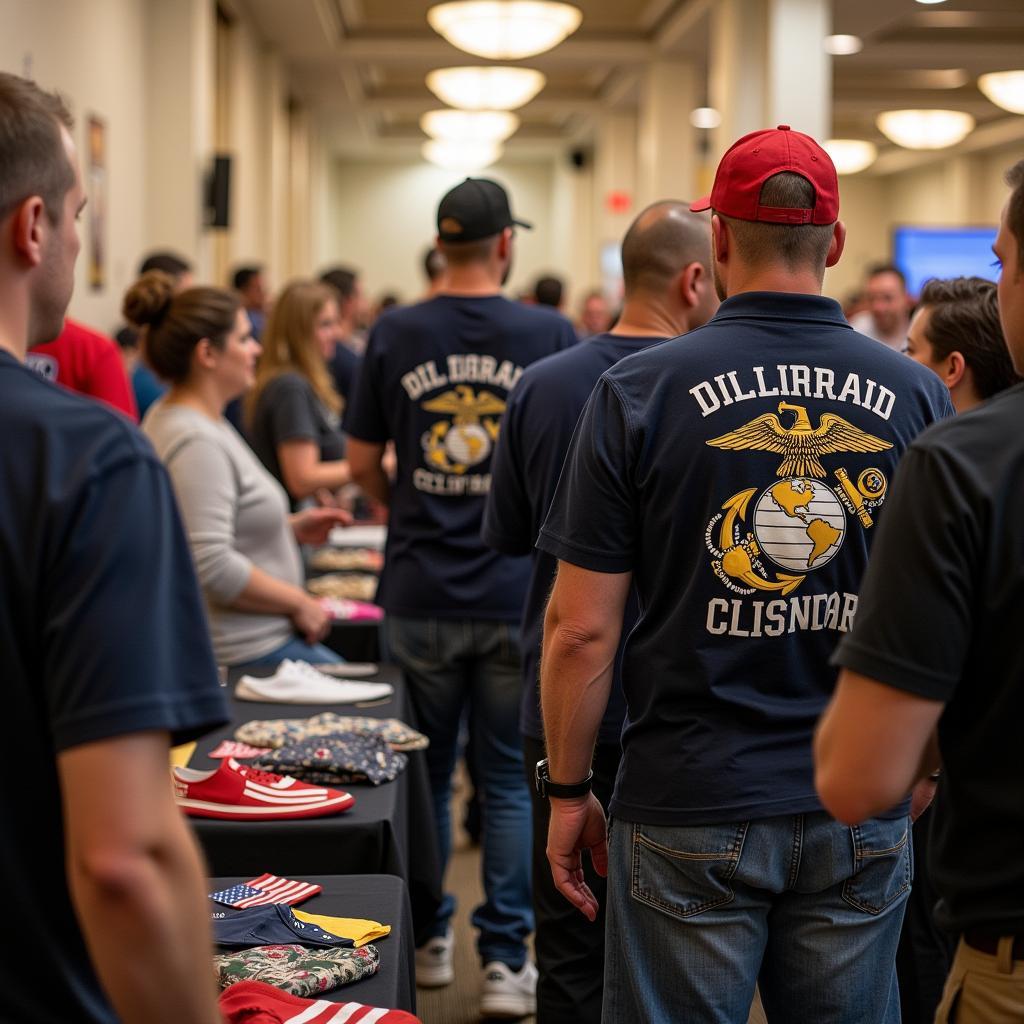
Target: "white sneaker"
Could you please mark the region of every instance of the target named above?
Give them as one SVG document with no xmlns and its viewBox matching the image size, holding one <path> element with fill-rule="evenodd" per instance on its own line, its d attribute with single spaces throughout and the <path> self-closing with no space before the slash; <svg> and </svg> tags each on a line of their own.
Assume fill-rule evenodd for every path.
<svg viewBox="0 0 1024 1024">
<path fill-rule="evenodd" d="M 536 990 L 538 975 L 537 967 L 529 959 L 519 972 L 514 972 L 504 963 L 497 961 L 490 962 L 483 968 L 483 981 L 480 1011 L 482 1017 L 515 1019 L 536 1013 Z"/>
<path fill-rule="evenodd" d="M 386 683 L 357 682 L 352 680 L 331 678 L 305 662 L 286 659 L 281 662 L 273 676 L 261 678 L 246 675 L 239 680 L 235 695 L 240 699 L 254 701 L 309 704 L 351 703 L 376 700 L 390 696 L 393 692 L 393 687 Z"/>
<path fill-rule="evenodd" d="M 454 933 L 450 927 L 445 935 L 432 938 L 415 950 L 415 962 L 416 984 L 421 987 L 430 988 L 446 986 L 454 980 L 453 952 L 454 944 Z"/>
</svg>

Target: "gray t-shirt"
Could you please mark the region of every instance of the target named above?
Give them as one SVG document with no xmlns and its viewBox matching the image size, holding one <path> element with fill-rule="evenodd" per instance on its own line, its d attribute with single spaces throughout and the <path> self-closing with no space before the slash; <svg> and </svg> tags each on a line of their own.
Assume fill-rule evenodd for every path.
<svg viewBox="0 0 1024 1024">
<path fill-rule="evenodd" d="M 267 384 L 260 397 L 254 413 L 251 434 L 253 449 L 267 468 L 279 482 L 284 483 L 277 452 L 277 445 L 290 440 L 309 440 L 317 444 L 321 461 L 336 461 L 345 458 L 345 443 L 340 428 L 340 418 L 321 402 L 307 379 L 299 373 L 289 372 L 280 375 Z"/>
<path fill-rule="evenodd" d="M 231 665 L 257 659 L 287 642 L 295 633 L 291 620 L 283 615 L 240 612 L 229 607 L 245 588 L 254 566 L 292 585 L 303 586 L 304 576 L 300 553 L 290 525 L 288 497 L 226 419 L 215 422 L 194 409 L 161 400 L 153 405 L 141 425 L 168 469 L 186 527 L 197 574 L 203 589 L 217 663 Z"/>
</svg>

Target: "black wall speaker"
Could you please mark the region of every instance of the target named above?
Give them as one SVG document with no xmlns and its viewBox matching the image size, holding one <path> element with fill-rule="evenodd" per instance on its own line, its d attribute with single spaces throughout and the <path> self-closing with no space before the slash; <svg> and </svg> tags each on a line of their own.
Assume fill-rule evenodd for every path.
<svg viewBox="0 0 1024 1024">
<path fill-rule="evenodd" d="M 570 152 L 570 164 L 577 170 L 581 170 L 587 165 L 587 154 L 585 150 L 581 149 L 575 149 Z"/>
<path fill-rule="evenodd" d="M 218 154 L 214 158 L 207 184 L 206 209 L 206 222 L 208 227 L 225 228 L 230 227 L 230 204 L 231 156 Z"/>
</svg>

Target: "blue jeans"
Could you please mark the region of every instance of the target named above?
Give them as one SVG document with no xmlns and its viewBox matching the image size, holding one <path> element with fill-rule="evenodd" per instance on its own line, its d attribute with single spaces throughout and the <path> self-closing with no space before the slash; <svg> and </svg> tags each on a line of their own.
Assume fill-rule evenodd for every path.
<svg viewBox="0 0 1024 1024">
<path fill-rule="evenodd" d="M 520 658 L 514 625 L 477 620 L 424 619 L 387 616 L 383 626 L 389 655 L 403 668 L 419 728 L 431 739 L 426 754 L 438 833 L 441 868 L 445 871 L 451 847 L 450 794 L 462 711 L 467 704 L 482 808 L 482 863 L 485 902 L 475 909 L 470 920 L 479 931 L 478 950 L 483 964 L 497 959 L 517 971 L 526 961 L 525 940 L 533 928 L 530 883 L 531 809 L 523 768 L 518 722 L 521 691 Z M 430 935 L 444 935 L 455 908 L 454 897 L 447 893 Z"/>
<path fill-rule="evenodd" d="M 304 661 L 313 664 L 335 664 L 344 662 L 343 658 L 333 651 L 322 644 L 311 645 L 300 637 L 296 636 L 280 647 L 247 664 L 256 665 L 276 664 L 285 659 Z"/>
<path fill-rule="evenodd" d="M 894 958 L 912 875 L 910 819 L 873 819 L 850 829 L 819 812 L 729 824 L 701 826 L 648 826 L 615 821 L 611 827 L 603 1022 L 745 1024 L 757 982 L 768 1020 L 806 1024 L 900 1024 L 900 1010 Z"/>
</svg>

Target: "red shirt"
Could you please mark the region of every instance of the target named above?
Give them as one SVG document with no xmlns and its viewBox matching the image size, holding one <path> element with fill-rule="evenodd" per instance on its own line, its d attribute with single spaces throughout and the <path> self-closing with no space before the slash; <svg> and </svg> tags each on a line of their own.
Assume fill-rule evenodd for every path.
<svg viewBox="0 0 1024 1024">
<path fill-rule="evenodd" d="M 50 380 L 54 380 L 71 390 L 101 400 L 128 416 L 134 422 L 138 422 L 137 406 L 126 375 L 118 347 L 112 339 L 68 318 L 62 332 L 55 340 L 33 347 L 27 355 L 26 364 Z"/>
</svg>

